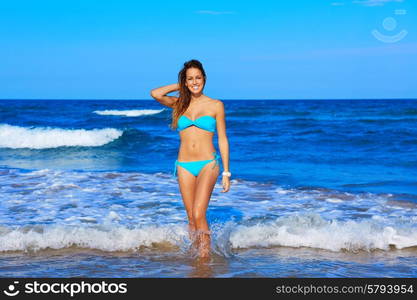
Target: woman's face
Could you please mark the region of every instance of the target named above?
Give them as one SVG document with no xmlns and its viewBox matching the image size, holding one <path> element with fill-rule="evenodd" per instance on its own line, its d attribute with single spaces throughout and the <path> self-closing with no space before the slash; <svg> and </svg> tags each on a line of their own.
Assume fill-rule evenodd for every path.
<svg viewBox="0 0 417 300">
<path fill-rule="evenodd" d="M 201 92 L 203 88 L 204 84 L 204 79 L 203 75 L 199 69 L 195 68 L 188 68 L 186 72 L 186 85 L 191 92 L 192 93 L 196 94 Z"/>
</svg>

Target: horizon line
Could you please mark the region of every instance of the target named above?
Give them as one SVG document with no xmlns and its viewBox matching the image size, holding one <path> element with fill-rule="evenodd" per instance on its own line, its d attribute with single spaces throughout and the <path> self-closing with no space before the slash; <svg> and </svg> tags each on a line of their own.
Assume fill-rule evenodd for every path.
<svg viewBox="0 0 417 300">
<path fill-rule="evenodd" d="M 302 100 L 321 101 L 319 100 L 327 101 L 350 100 L 417 100 L 417 98 L 335 98 L 316 98 L 318 99 L 311 98 L 289 99 L 281 98 L 253 99 L 249 98 L 239 99 L 225 99 L 215 98 L 224 101 L 234 101 L 238 100 L 247 101 L 298 101 Z M 11 100 L 37 100 L 60 101 L 78 101 L 76 100 L 85 101 L 95 101 L 99 100 L 104 101 L 157 101 L 154 99 L 122 99 L 124 98 L 117 99 L 113 99 L 109 98 L 105 99 L 97 98 L 44 98 L 46 99 L 40 98 L 0 98 L 0 101 Z"/>
</svg>

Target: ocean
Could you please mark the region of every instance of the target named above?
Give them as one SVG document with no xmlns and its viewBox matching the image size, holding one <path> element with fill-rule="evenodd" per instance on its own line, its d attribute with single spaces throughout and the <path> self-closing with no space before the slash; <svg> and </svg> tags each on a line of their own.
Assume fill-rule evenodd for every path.
<svg viewBox="0 0 417 300">
<path fill-rule="evenodd" d="M 230 150 L 231 190 L 221 194 L 221 176 L 215 186 L 207 214 L 212 233 L 212 255 L 209 262 L 201 262 L 190 254 L 186 215 L 176 179 L 173 174 L 179 146 L 179 134 L 169 128 L 171 111 L 157 102 L 149 100 L 0 100 L 0 277 L 417 277 L 417 100 L 389 100 L 224 100 Z M 213 142 L 218 152 L 216 134 Z"/>
</svg>

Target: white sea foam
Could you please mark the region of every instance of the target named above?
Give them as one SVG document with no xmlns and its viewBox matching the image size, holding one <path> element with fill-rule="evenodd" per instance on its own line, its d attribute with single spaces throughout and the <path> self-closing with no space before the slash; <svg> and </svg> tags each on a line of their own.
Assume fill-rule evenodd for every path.
<svg viewBox="0 0 417 300">
<path fill-rule="evenodd" d="M 142 109 L 144 110 L 98 110 L 93 112 L 99 115 L 111 115 L 118 116 L 135 117 L 147 115 L 152 115 L 157 114 L 163 111 L 164 111 L 164 109 L 158 110 L 146 109 Z"/>
<path fill-rule="evenodd" d="M 271 247 L 275 246 L 294 247 L 305 247 L 337 251 L 381 250 L 400 249 L 417 246 L 417 229 L 412 227 L 388 226 L 370 220 L 358 222 L 353 221 L 339 222 L 335 220 L 326 221 L 318 215 L 305 215 L 280 218 L 274 222 L 264 223 L 248 226 L 232 224 L 227 224 L 213 231 L 214 236 L 213 241 L 216 245 L 230 244 L 231 248 Z M 104 251 L 134 251 L 143 246 L 151 246 L 155 243 L 167 243 L 179 246 L 184 243 L 188 235 L 186 227 L 181 224 L 149 225 L 133 228 L 129 228 L 112 223 L 93 227 L 60 225 L 26 226 L 18 228 L 0 227 L 0 251 L 35 251 L 45 249 L 61 249 L 74 246 L 82 248 L 98 249 Z"/>
<path fill-rule="evenodd" d="M 38 149 L 53 148 L 65 146 L 85 146 L 96 147 L 104 145 L 120 137 L 124 132 L 113 128 L 84 130 L 86 129 L 67 129 L 43 127 L 35 127 L 35 128 L 15 126 L 6 124 L 0 124 L 0 148 L 14 148 L 12 149 L 25 148 Z"/>
<path fill-rule="evenodd" d="M 233 248 L 267 247 L 278 246 L 319 248 L 334 251 L 354 251 L 363 250 L 367 251 L 379 249 L 382 250 L 389 250 L 392 245 L 397 249 L 417 246 L 417 228 L 414 226 L 404 226 L 404 224 L 393 226 L 386 226 L 383 222 L 379 222 L 375 220 L 349 221 L 325 220 L 318 215 L 308 215 L 300 216 L 296 215 L 277 219 L 275 222 L 262 223 L 248 226 L 240 225 L 230 234 L 230 241 Z"/>
<path fill-rule="evenodd" d="M 17 229 L 13 229 L 0 227 L 0 251 L 36 251 L 46 249 L 61 249 L 76 246 L 82 248 L 96 249 L 110 252 L 115 251 L 133 251 L 142 246 L 151 246 L 155 243 L 167 242 L 173 245 L 177 245 L 181 243 L 183 239 L 187 234 L 185 227 L 180 225 L 172 226 L 150 226 L 131 229 L 121 226 L 112 225 L 111 227 L 90 227 L 53 225 L 51 226 L 39 226 L 30 228 L 24 227 Z"/>
<path fill-rule="evenodd" d="M 187 235 L 184 230 L 187 219 L 176 181 L 161 173 L 149 174 L 134 172 L 84 172 L 44 169 L 27 172 L 16 169 L 11 169 L 1 175 L 0 193 L 2 197 L 0 210 L 0 242 L 0 251 L 54 248 L 64 248 L 73 245 L 108 251 L 122 251 L 157 242 L 171 243 Z M 227 255 L 230 248 L 271 247 L 306 247 L 336 251 L 380 250 L 400 249 L 417 246 L 417 208 L 410 202 L 400 206 L 387 194 L 360 193 L 354 194 L 332 190 L 314 189 L 291 189 L 239 180 L 234 180 L 234 189 L 227 193 L 220 193 L 221 186 L 216 187 L 208 211 L 208 218 L 213 234 L 214 248 Z M 46 224 L 35 227 L 30 224 Z"/>
</svg>

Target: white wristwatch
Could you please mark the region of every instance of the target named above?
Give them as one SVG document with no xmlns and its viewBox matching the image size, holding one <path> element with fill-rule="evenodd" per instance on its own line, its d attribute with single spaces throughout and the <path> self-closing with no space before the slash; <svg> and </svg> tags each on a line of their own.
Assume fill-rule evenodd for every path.
<svg viewBox="0 0 417 300">
<path fill-rule="evenodd" d="M 223 171 L 222 173 L 222 177 L 223 176 L 231 177 L 231 172 Z"/>
</svg>

